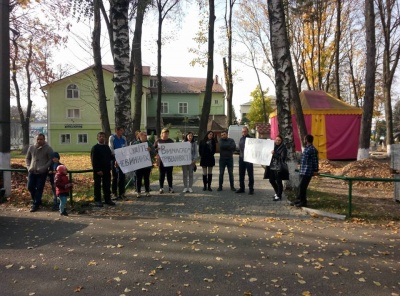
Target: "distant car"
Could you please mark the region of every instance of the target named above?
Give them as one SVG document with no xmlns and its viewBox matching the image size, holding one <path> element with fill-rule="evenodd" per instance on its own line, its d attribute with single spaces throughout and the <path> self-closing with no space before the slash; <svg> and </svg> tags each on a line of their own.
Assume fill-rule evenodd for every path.
<svg viewBox="0 0 400 296">
<path fill-rule="evenodd" d="M 238 153 L 239 149 L 239 143 L 240 139 L 242 136 L 242 128 L 247 126 L 245 125 L 230 125 L 228 129 L 228 137 L 231 138 L 235 141 L 236 146 L 236 150 Z"/>
</svg>

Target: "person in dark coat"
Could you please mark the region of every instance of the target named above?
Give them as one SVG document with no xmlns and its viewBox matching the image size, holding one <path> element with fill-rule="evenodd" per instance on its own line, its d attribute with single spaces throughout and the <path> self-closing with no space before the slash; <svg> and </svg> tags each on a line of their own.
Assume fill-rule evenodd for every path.
<svg viewBox="0 0 400 296">
<path fill-rule="evenodd" d="M 227 131 L 223 131 L 221 134 L 221 137 L 219 141 L 220 152 L 219 165 L 219 186 L 217 190 L 222 192 L 225 167 L 227 168 L 228 173 L 229 177 L 230 187 L 232 191 L 236 191 L 234 184 L 233 169 L 234 165 L 233 158 L 233 154 L 236 149 L 236 145 L 235 141 L 227 136 Z"/>
<path fill-rule="evenodd" d="M 283 144 L 283 140 L 281 136 L 277 134 L 275 141 L 274 150 L 270 153 L 272 153 L 272 157 L 270 167 L 270 174 L 269 181 L 273 188 L 275 192 L 273 199 L 275 201 L 281 200 L 282 196 L 283 188 L 281 173 L 281 162 L 285 162 L 287 157 L 287 147 Z"/>
<path fill-rule="evenodd" d="M 245 191 L 245 178 L 246 172 L 247 170 L 248 177 L 249 195 L 253 195 L 254 193 L 254 172 L 253 163 L 248 162 L 244 161 L 244 152 L 245 148 L 246 138 L 251 138 L 249 134 L 248 135 L 249 131 L 247 126 L 243 126 L 245 127 L 242 127 L 242 136 L 239 141 L 239 149 L 240 153 L 239 158 L 239 180 L 240 188 L 235 192 L 238 193 L 244 193 Z"/>
<path fill-rule="evenodd" d="M 94 192 L 95 206 L 102 207 L 103 205 L 101 199 L 101 188 L 103 191 L 104 199 L 106 204 L 114 206 L 115 204 L 111 199 L 111 167 L 113 158 L 112 157 L 112 153 L 110 147 L 106 143 L 106 134 L 103 132 L 98 132 L 97 137 L 98 143 L 92 147 L 91 152 L 91 161 L 93 169 L 94 187 Z"/>
<path fill-rule="evenodd" d="M 201 158 L 200 163 L 201 168 L 202 166 L 203 174 L 203 185 L 204 183 L 203 191 L 212 191 L 211 187 L 212 179 L 212 171 L 215 164 L 215 159 L 214 155 L 216 151 L 216 142 L 214 138 L 214 134 L 212 131 L 208 131 L 202 141 L 200 141 L 199 148 L 199 153 Z"/>
</svg>

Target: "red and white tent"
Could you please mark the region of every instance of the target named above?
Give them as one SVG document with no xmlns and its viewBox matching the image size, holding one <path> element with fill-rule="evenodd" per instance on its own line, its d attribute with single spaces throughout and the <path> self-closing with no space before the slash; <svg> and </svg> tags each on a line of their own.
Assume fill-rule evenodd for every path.
<svg viewBox="0 0 400 296">
<path fill-rule="evenodd" d="M 338 160 L 353 159 L 357 158 L 358 145 L 362 113 L 362 109 L 350 105 L 342 101 L 323 91 L 302 91 L 300 94 L 301 103 L 308 134 L 314 135 L 314 146 L 318 149 L 320 159 Z M 292 120 L 295 144 L 296 151 L 301 151 L 301 145 L 298 133 L 296 117 L 292 108 Z M 279 132 L 278 127 L 277 112 L 270 113 L 271 125 L 271 138 L 274 139 Z"/>
</svg>

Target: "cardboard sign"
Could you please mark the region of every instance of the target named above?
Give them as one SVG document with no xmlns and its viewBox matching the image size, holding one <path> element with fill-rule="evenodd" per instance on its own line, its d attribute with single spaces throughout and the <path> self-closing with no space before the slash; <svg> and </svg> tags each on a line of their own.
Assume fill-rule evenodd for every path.
<svg viewBox="0 0 400 296">
<path fill-rule="evenodd" d="M 137 170 L 141 168 L 148 167 L 152 167 L 152 162 L 150 154 L 151 153 L 147 150 L 148 146 L 148 142 L 145 143 L 137 144 L 113 150 L 115 151 L 116 162 L 117 161 L 120 169 L 125 173 Z"/>
<path fill-rule="evenodd" d="M 190 142 L 179 142 L 175 143 L 159 143 L 158 145 L 159 151 L 158 149 L 158 154 L 162 162 L 165 167 L 187 165 L 191 164 L 192 160 L 191 151 L 191 146 Z"/>
<path fill-rule="evenodd" d="M 271 161 L 272 157 L 272 152 L 274 148 L 274 141 L 269 139 L 246 138 L 244 153 L 244 161 L 249 162 L 254 164 L 269 165 Z"/>
</svg>

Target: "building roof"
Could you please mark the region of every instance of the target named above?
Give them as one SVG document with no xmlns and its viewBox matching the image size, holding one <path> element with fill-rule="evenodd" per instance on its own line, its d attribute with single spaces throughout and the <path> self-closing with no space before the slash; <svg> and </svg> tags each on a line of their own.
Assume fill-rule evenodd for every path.
<svg viewBox="0 0 400 296">
<path fill-rule="evenodd" d="M 206 83 L 206 78 L 185 77 L 167 76 L 162 77 L 163 93 L 201 93 L 205 91 Z M 226 93 L 223 87 L 218 80 L 218 75 L 216 75 L 213 83 L 212 92 L 217 93 Z M 90 66 L 82 70 L 70 75 L 43 86 L 44 89 L 50 85 L 71 77 L 86 71 L 93 69 L 94 65 Z M 150 66 L 143 66 L 143 76 L 151 76 Z M 114 65 L 103 65 L 103 70 L 114 73 Z M 150 89 L 157 94 L 157 87 Z M 153 78 L 157 78 L 154 75 Z"/>
<path fill-rule="evenodd" d="M 162 93 L 201 93 L 205 91 L 206 85 L 206 78 L 185 77 L 167 76 L 163 76 L 162 79 Z M 218 76 L 216 76 L 213 83 L 212 92 L 217 93 L 226 93 L 223 87 L 218 80 Z M 157 88 L 155 86 L 151 91 L 157 92 Z"/>
</svg>

